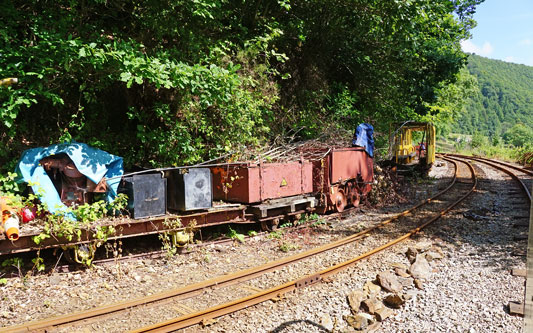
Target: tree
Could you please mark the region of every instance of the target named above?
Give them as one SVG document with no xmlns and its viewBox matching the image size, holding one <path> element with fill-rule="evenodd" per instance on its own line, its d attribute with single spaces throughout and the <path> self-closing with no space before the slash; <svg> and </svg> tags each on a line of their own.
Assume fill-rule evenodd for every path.
<svg viewBox="0 0 533 333">
<path fill-rule="evenodd" d="M 506 143 L 510 143 L 517 147 L 521 147 L 526 145 L 528 143 L 533 143 L 533 130 L 523 124 L 516 124 L 504 133 L 503 137 Z"/>
</svg>

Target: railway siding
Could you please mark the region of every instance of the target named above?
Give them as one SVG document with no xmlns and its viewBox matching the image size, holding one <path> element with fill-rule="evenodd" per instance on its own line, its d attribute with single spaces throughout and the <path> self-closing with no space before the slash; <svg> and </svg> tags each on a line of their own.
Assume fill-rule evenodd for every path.
<svg viewBox="0 0 533 333">
<path fill-rule="evenodd" d="M 50 288 L 43 288 L 42 293 L 59 289 L 66 293 L 65 303 L 76 306 L 75 298 L 79 297 L 78 306 L 88 306 L 83 304 L 98 304 L 90 287 L 84 288 L 83 283 L 94 286 L 92 279 L 101 283 L 98 291 L 113 297 L 125 297 L 136 293 L 140 295 L 167 289 L 173 285 L 190 284 L 196 278 L 205 279 L 206 275 L 214 276 L 250 266 L 246 259 L 262 262 L 270 261 L 274 256 L 285 255 L 280 249 L 282 242 L 294 243 L 297 252 L 333 240 L 349 230 L 355 230 L 383 216 L 382 212 L 367 209 L 367 215 L 356 215 L 349 221 L 344 221 L 335 225 L 324 225 L 322 230 L 288 233 L 279 238 L 253 239 L 244 244 L 237 243 L 227 246 L 216 246 L 171 259 L 145 259 L 121 264 L 122 275 L 118 274 L 119 267 L 112 264 L 98 266 L 94 271 L 60 274 L 49 276 Z M 386 266 L 392 269 L 393 264 L 407 260 L 405 253 L 407 246 L 402 245 L 395 251 L 377 254 L 377 258 L 362 262 L 348 272 L 344 272 L 327 279 L 327 283 L 312 286 L 301 292 L 287 294 L 275 303 L 270 302 L 224 317 L 203 331 L 263 331 L 279 329 L 286 331 L 320 331 L 322 324 L 326 325 L 329 318 L 338 328 L 347 327 L 344 317 L 351 312 L 345 298 L 350 290 L 361 288 Z M 442 236 L 420 234 L 416 240 L 423 239 L 444 251 L 445 258 L 431 262 L 432 267 L 431 278 L 423 284 L 424 290 L 419 293 L 411 291 L 412 297 L 402 309 L 394 311 L 393 315 L 382 324 L 382 331 L 404 330 L 409 315 L 422 302 L 430 308 L 431 304 L 423 301 L 441 290 L 434 288 L 434 281 L 438 280 L 444 266 L 447 271 L 453 272 L 459 268 L 448 263 L 457 251 L 446 235 L 458 232 L 445 223 L 443 231 L 434 231 Z M 93 326 L 94 331 L 114 327 L 118 332 L 129 325 L 139 327 L 143 317 L 134 315 L 126 319 L 117 321 L 108 326 Z M 176 316 L 199 309 L 185 304 L 181 306 L 169 306 L 168 310 Z M 468 232 L 467 223 L 474 223 L 458 213 L 453 216 L 461 221 L 456 226 L 460 232 Z M 443 180 L 438 180 L 429 188 L 435 190 L 442 186 Z M 411 192 L 415 194 L 424 194 L 428 190 L 425 186 Z M 451 293 L 446 293 L 444 298 L 438 301 L 447 305 L 447 296 L 455 298 Z M 48 309 L 57 310 L 59 304 L 48 304 Z M 431 323 L 425 317 L 420 321 L 424 325 Z M 129 288 L 130 295 L 119 294 Z M 440 327 L 451 327 L 446 323 L 439 323 Z M 40 313 L 26 307 L 29 313 Z M 37 281 L 29 281 L 36 288 Z M 70 284 L 68 291 L 62 284 Z M 196 326 L 191 331 L 203 330 Z M 127 287 L 118 287 L 122 281 Z M 442 176 L 447 176 L 446 171 L 442 170 Z M 468 282 L 468 274 L 462 278 Z M 450 218 L 444 218 L 449 225 Z M 464 326 L 456 326 L 457 331 Z M 503 318 L 506 325 L 509 319 Z M 479 258 L 474 258 L 480 262 L 484 262 Z M 484 281 L 476 281 L 482 285 Z M 515 323 L 508 327 L 516 327 Z"/>
</svg>

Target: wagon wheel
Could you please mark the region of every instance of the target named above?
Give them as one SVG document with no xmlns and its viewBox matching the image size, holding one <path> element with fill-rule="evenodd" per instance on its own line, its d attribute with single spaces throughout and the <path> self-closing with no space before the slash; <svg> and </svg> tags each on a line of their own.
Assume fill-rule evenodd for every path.
<svg viewBox="0 0 533 333">
<path fill-rule="evenodd" d="M 265 220 L 261 221 L 260 222 L 261 226 L 261 230 L 267 232 L 265 231 L 270 231 L 267 224 L 267 221 L 263 221 Z"/>
<path fill-rule="evenodd" d="M 274 218 L 271 222 L 271 230 L 274 231 L 278 229 L 278 227 L 280 220 L 279 218 Z"/>
<path fill-rule="evenodd" d="M 359 193 L 355 190 L 350 194 L 351 199 L 350 199 L 352 204 L 354 207 L 358 207 L 360 203 L 360 197 Z"/>
<path fill-rule="evenodd" d="M 346 197 L 343 190 L 339 190 L 335 195 L 335 199 L 334 201 L 337 212 L 342 212 L 344 209 L 346 205 Z"/>
</svg>

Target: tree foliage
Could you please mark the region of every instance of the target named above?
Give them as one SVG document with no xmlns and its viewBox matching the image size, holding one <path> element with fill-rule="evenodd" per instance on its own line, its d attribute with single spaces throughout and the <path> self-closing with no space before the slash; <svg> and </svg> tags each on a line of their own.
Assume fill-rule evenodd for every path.
<svg viewBox="0 0 533 333">
<path fill-rule="evenodd" d="M 478 91 L 478 86 L 476 78 L 469 73 L 465 66 L 457 74 L 455 83 L 443 84 L 441 88 L 437 90 L 438 96 L 436 102 L 432 104 L 428 104 L 430 110 L 426 115 L 422 117 L 422 120 L 432 122 L 436 127 L 438 135 L 445 136 L 451 132 L 453 123 L 466 112 L 466 106 L 469 100 L 470 96 Z"/>
<path fill-rule="evenodd" d="M 506 131 L 503 136 L 505 142 L 513 145 L 517 147 L 522 147 L 528 144 L 533 144 L 533 129 L 524 125 L 525 124 L 518 123 L 513 126 Z"/>
<path fill-rule="evenodd" d="M 526 130 L 533 131 L 533 67 L 489 59 L 474 55 L 469 55 L 468 71 L 478 80 L 479 88 L 471 94 L 465 112 L 454 126 L 455 131 L 463 133 L 472 134 L 478 131 L 489 137 L 506 137 L 508 142 L 513 141 L 510 137 L 511 132 L 518 135 Z"/>
<path fill-rule="evenodd" d="M 385 128 L 389 121 L 425 115 L 444 93 L 447 85 L 457 81 L 457 74 L 466 61 L 458 41 L 467 37 L 473 25 L 472 14 L 481 0 L 408 0 L 388 1 L 366 0 L 291 1 L 281 0 L 232 1 L 226 0 L 110 0 L 28 1 L 15 0 L 0 2 L 4 25 L 0 29 L 0 77 L 18 77 L 18 86 L 0 87 L 0 160 L 5 169 L 26 148 L 68 140 L 81 141 L 125 157 L 126 163 L 150 166 L 192 163 L 233 149 L 238 146 L 259 144 L 287 131 L 304 126 L 303 135 L 316 135 L 325 123 L 333 122 L 350 128 L 360 121 L 368 121 Z"/>
</svg>

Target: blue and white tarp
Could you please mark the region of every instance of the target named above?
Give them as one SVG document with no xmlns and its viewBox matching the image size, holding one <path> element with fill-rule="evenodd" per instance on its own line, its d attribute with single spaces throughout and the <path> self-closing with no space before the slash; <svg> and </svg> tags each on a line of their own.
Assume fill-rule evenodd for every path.
<svg viewBox="0 0 533 333">
<path fill-rule="evenodd" d="M 373 158 L 374 143 L 373 134 L 373 126 L 367 123 L 362 123 L 358 125 L 355 131 L 354 138 L 352 141 L 352 145 L 355 146 L 364 147 L 366 152 Z"/>
<path fill-rule="evenodd" d="M 21 176 L 23 180 L 31 185 L 34 193 L 39 197 L 42 203 L 46 204 L 51 213 L 60 212 L 67 207 L 61 201 L 60 196 L 42 165 L 39 164 L 40 160 L 46 157 L 64 153 L 72 160 L 78 171 L 97 184 L 105 176 L 108 187 L 108 191 L 105 198 L 109 202 L 113 201 L 117 194 L 118 187 L 123 173 L 123 162 L 122 158 L 92 147 L 82 143 L 66 143 L 53 145 L 43 148 L 44 147 L 35 148 L 24 151 L 15 171 Z"/>
</svg>

